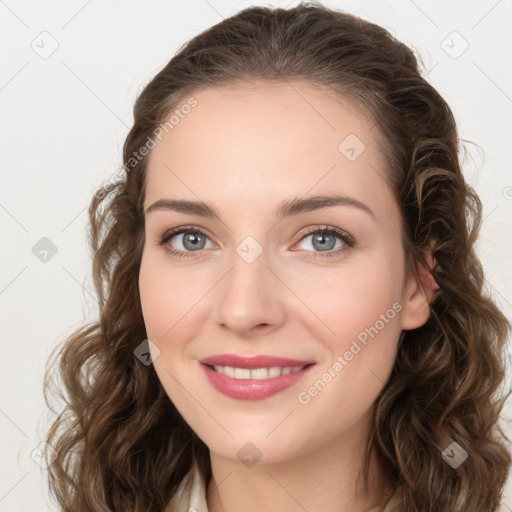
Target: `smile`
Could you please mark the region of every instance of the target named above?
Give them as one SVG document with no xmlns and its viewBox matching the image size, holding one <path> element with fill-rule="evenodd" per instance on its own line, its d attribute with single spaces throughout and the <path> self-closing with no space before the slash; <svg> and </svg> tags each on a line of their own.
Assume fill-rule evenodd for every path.
<svg viewBox="0 0 512 512">
<path fill-rule="evenodd" d="M 305 366 L 293 367 L 276 367 L 252 369 L 244 368 L 237 368 L 229 366 L 217 366 L 215 365 L 211 367 L 217 372 L 225 374 L 231 378 L 243 380 L 250 379 L 255 379 L 259 380 L 279 377 L 283 375 L 293 374 L 298 372 L 305 368 Z"/>
<path fill-rule="evenodd" d="M 208 381 L 213 388 L 227 397 L 239 400 L 262 400 L 283 392 L 295 385 L 311 370 L 315 363 L 310 363 L 300 366 L 288 366 L 280 367 L 276 366 L 253 368 L 242 368 L 233 366 L 211 365 L 204 363 L 199 363 L 206 375 Z"/>
</svg>

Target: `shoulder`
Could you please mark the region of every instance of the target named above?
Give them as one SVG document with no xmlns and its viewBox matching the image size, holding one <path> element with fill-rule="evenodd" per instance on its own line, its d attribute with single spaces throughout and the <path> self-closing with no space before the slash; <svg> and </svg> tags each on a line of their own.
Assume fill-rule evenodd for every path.
<svg viewBox="0 0 512 512">
<path fill-rule="evenodd" d="M 190 472 L 186 476 L 181 483 L 177 491 L 163 512 L 208 512 L 207 507 L 205 487 L 200 474 L 196 466 L 194 465 Z"/>
<path fill-rule="evenodd" d="M 366 512 L 404 512 L 403 503 L 403 490 L 400 486 L 390 497 L 384 506 L 378 506 Z M 512 509 L 507 506 L 503 501 L 497 511 L 498 512 L 511 512 Z"/>
</svg>

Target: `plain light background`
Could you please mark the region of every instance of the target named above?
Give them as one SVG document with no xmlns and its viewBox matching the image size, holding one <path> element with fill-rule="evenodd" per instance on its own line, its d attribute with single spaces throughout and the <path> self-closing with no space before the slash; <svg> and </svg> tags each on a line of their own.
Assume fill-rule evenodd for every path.
<svg viewBox="0 0 512 512">
<path fill-rule="evenodd" d="M 2 245 L 0 272 L 0 307 L 2 331 L 0 370 L 0 511 L 57 510 L 48 497 L 45 469 L 37 464 L 38 449 L 52 415 L 47 412 L 42 393 L 44 367 L 51 350 L 85 322 L 94 320 L 97 310 L 91 278 L 90 255 L 86 240 L 87 208 L 95 188 L 115 174 L 122 164 L 122 146 L 132 122 L 132 107 L 138 93 L 184 43 L 203 30 L 246 7 L 257 4 L 290 7 L 299 2 L 279 1 L 192 0 L 187 2 L 98 1 L 40 2 L 0 0 L 0 122 L 1 164 L 0 213 Z M 510 0 L 431 2 L 419 0 L 373 1 L 324 1 L 326 6 L 345 10 L 381 25 L 420 54 L 428 79 L 450 104 L 458 123 L 460 138 L 472 141 L 463 165 L 466 177 L 482 198 L 484 220 L 478 248 L 486 273 L 488 289 L 509 319 L 512 311 L 512 214 L 512 114 L 511 32 L 512 4 Z M 43 261 L 37 255 L 49 238 L 56 252 Z M 508 433 L 511 411 L 509 406 L 503 418 Z M 512 503 L 512 486 L 509 482 L 505 503 Z"/>
</svg>

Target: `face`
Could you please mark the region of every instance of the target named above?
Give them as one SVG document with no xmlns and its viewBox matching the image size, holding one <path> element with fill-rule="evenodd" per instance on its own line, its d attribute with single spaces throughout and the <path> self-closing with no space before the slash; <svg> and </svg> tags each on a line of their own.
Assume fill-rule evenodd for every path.
<svg viewBox="0 0 512 512">
<path fill-rule="evenodd" d="M 374 402 L 392 371 L 401 330 L 417 327 L 427 319 L 418 298 L 416 281 L 404 274 L 405 261 L 400 239 L 400 212 L 384 176 L 385 164 L 369 120 L 343 99 L 312 85 L 256 82 L 252 86 L 208 89 L 193 95 L 197 103 L 153 148 L 148 164 L 145 204 L 145 243 L 139 277 L 140 297 L 155 370 L 166 392 L 188 424 L 217 457 L 244 462 L 247 456 L 269 463 L 288 461 L 320 449 L 343 450 L 367 428 Z M 338 197 L 328 202 L 312 198 Z M 205 203 L 209 208 L 191 206 L 197 202 Z"/>
</svg>

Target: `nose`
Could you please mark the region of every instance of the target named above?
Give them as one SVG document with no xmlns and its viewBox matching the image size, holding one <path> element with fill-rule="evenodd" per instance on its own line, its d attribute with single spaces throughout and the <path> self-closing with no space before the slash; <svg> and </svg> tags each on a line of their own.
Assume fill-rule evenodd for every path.
<svg viewBox="0 0 512 512">
<path fill-rule="evenodd" d="M 277 329 L 284 323 L 286 314 L 283 301 L 285 290 L 284 286 L 272 270 L 268 267 L 265 253 L 261 254 L 256 260 L 249 262 L 235 252 L 233 256 L 231 269 L 222 281 L 216 288 L 217 294 L 215 298 L 216 308 L 215 312 L 217 325 L 242 337 L 252 336 Z"/>
</svg>

